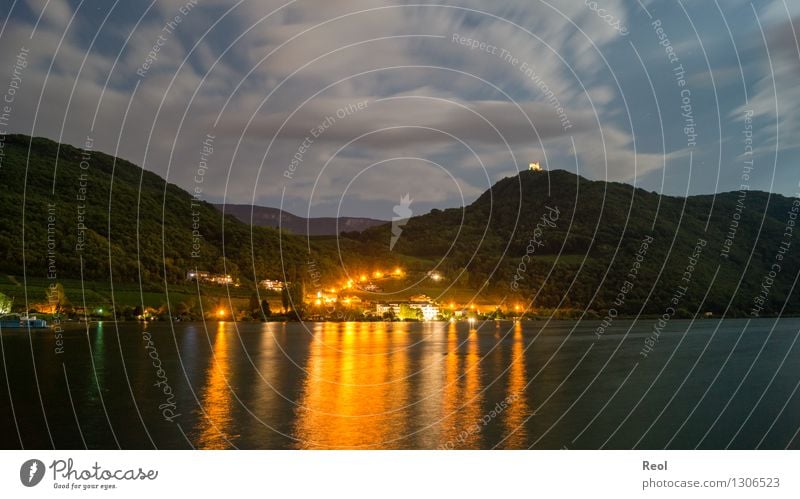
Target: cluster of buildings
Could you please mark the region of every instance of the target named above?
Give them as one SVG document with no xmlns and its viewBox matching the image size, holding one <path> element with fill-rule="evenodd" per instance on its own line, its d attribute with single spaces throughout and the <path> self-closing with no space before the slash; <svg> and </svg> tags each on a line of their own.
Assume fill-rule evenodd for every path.
<svg viewBox="0 0 800 499">
<path fill-rule="evenodd" d="M 390 272 L 376 271 L 371 274 L 365 274 L 342 283 L 341 289 L 333 288 L 325 289 L 318 285 L 315 292 L 304 297 L 307 304 L 330 308 L 338 305 L 348 308 L 358 308 L 368 315 L 384 317 L 388 314 L 400 319 L 419 319 L 427 321 L 435 320 L 441 317 L 442 311 L 437 303 L 426 295 L 411 296 L 408 300 L 376 301 L 367 300 L 354 294 L 344 294 L 348 291 L 359 291 L 377 293 L 383 292 L 383 288 L 374 282 L 377 280 L 402 279 L 406 273 L 401 269 L 397 268 Z M 238 285 L 237 281 L 229 274 L 216 274 L 203 270 L 189 270 L 186 275 L 186 280 L 221 285 Z M 264 279 L 258 282 L 258 287 L 268 291 L 282 292 L 289 283 L 276 279 Z M 438 282 L 444 279 L 444 275 L 438 270 L 432 270 L 425 273 L 425 278 Z"/>
<path fill-rule="evenodd" d="M 285 284 L 283 281 L 270 279 L 265 279 L 259 282 L 259 286 L 269 291 L 276 291 L 278 292 L 283 291 Z"/>
<path fill-rule="evenodd" d="M 426 321 L 436 320 L 440 314 L 440 310 L 437 304 L 426 297 L 422 299 L 413 296 L 412 299 L 407 301 L 402 301 L 380 302 L 375 304 L 375 311 L 378 316 L 382 316 L 388 313 L 400 318 L 404 318 L 406 310 L 419 311 L 422 319 Z"/>
<path fill-rule="evenodd" d="M 221 285 L 236 285 L 232 276 L 228 274 L 217 274 L 202 270 L 192 270 L 187 272 L 186 277 L 187 281 L 195 281 L 203 283 L 211 283 Z"/>
</svg>

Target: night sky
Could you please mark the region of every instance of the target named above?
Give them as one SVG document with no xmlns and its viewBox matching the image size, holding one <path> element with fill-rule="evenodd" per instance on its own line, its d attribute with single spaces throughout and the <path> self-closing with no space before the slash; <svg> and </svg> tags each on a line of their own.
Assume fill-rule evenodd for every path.
<svg viewBox="0 0 800 499">
<path fill-rule="evenodd" d="M 6 122 L 0 122 L 0 132 L 41 136 L 82 147 L 90 137 L 94 149 L 125 158 L 158 174 L 209 201 L 280 206 L 298 215 L 331 216 L 338 214 L 390 219 L 402 195 L 410 194 L 413 214 L 469 203 L 497 180 L 514 174 L 538 159 L 545 168 L 571 170 L 591 179 L 619 181 L 671 195 L 714 193 L 748 188 L 792 195 L 798 192 L 800 129 L 800 3 L 784 1 L 575 1 L 554 3 L 531 1 L 413 3 L 393 1 L 274 1 L 170 0 L 146 1 L 6 0 L 0 8 L 0 93 L 5 95 Z"/>
</svg>

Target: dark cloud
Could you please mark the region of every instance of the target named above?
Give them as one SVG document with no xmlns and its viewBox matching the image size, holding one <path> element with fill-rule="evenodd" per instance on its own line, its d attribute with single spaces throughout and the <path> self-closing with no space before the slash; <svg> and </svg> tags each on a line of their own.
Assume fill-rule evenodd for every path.
<svg viewBox="0 0 800 499">
<path fill-rule="evenodd" d="M 92 133 L 98 149 L 120 155 L 190 188 L 199 144 L 208 132 L 218 136 L 204 195 L 213 200 L 275 204 L 281 195 L 294 207 L 334 210 L 344 195 L 352 215 L 368 215 L 383 196 L 392 201 L 407 188 L 422 206 L 448 206 L 470 201 L 491 183 L 535 159 L 594 178 L 625 181 L 676 194 L 737 188 L 734 159 L 741 153 L 739 118 L 750 108 L 760 124 L 758 150 L 769 163 L 776 149 L 782 152 L 774 177 L 758 177 L 764 189 L 792 185 L 790 165 L 800 132 L 797 40 L 799 14 L 779 1 L 760 4 L 755 13 L 746 1 L 722 6 L 733 32 L 724 31 L 719 12 L 692 1 L 683 3 L 700 33 L 698 40 L 682 9 L 667 1 L 646 2 L 649 13 L 661 19 L 686 67 L 702 139 L 692 153 L 695 162 L 690 175 L 679 93 L 669 64 L 642 7 L 619 0 L 602 1 L 603 7 L 631 31 L 623 36 L 582 2 L 554 5 L 515 0 L 496 5 L 470 0 L 426 6 L 386 1 L 315 2 L 245 1 L 222 17 L 232 4 L 223 0 L 203 1 L 184 15 L 185 0 L 160 1 L 146 13 L 147 5 L 125 4 L 125 15 L 102 25 L 107 6 L 98 1 L 79 10 L 64 0 L 29 0 L 16 6 L 0 38 L 0 72 L 7 79 L 20 47 L 30 48 L 29 65 L 14 105 L 11 130 L 42 135 L 79 145 Z M 288 180 L 283 174 L 304 139 L 331 116 L 336 119 L 315 138 L 295 176 Z M 165 37 L 156 60 L 144 79 L 135 74 L 161 36 Z M 453 41 L 456 34 L 495 48 L 494 52 Z M 182 24 L 164 35 L 166 22 L 180 13 Z M 768 61 L 755 14 L 765 27 L 770 57 Z M 337 117 L 337 111 L 364 101 L 365 108 Z M 778 119 L 780 136 L 768 124 Z M 731 119 L 717 130 L 720 115 Z"/>
</svg>

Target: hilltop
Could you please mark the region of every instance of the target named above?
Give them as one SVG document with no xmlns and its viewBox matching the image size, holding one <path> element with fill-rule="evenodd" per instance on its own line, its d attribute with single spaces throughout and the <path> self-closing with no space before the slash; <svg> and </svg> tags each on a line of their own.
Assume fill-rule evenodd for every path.
<svg viewBox="0 0 800 499">
<path fill-rule="evenodd" d="M 135 280 L 177 282 L 184 280 L 187 270 L 199 268 L 239 275 L 250 280 L 283 274 L 285 267 L 295 274 L 308 257 L 305 240 L 267 228 L 251 227 L 230 216 L 223 217 L 212 204 L 195 199 L 186 191 L 156 175 L 124 160 L 96 151 L 91 152 L 41 138 L 11 135 L 6 138 L 5 155 L 0 181 L 5 187 L 2 197 L 3 216 L 0 225 L 0 249 L 4 257 L 0 263 L 0 270 L 19 275 L 24 260 L 28 275 L 42 277 L 47 276 L 49 256 L 59 276 L 81 278 L 80 258 L 83 257 L 83 278 L 90 279 L 130 281 Z M 251 254 L 251 247 L 258 247 L 261 251 Z M 281 244 L 285 266 L 281 265 Z"/>
<path fill-rule="evenodd" d="M 623 183 L 595 181 L 564 171 L 522 171 L 516 176 L 502 179 L 466 208 L 439 210 L 409 219 L 393 251 L 438 263 L 440 270 L 450 277 L 496 297 L 525 301 L 533 297 L 535 306 L 589 308 L 602 313 L 612 307 L 620 313 L 663 313 L 682 281 L 683 275 L 699 241 L 705 241 L 678 306 L 682 315 L 704 310 L 720 315 L 731 302 L 730 315 L 750 313 L 785 239 L 784 233 L 800 207 L 800 201 L 775 194 L 754 191 L 683 197 L 658 195 Z M 788 300 L 786 313 L 800 313 L 797 289 L 789 298 L 792 282 L 800 267 L 797 250 L 782 254 L 780 275 L 775 278 L 764 301 L 762 313 L 777 313 Z M 346 236 L 370 247 L 385 246 L 390 238 L 390 226 L 382 226 Z M 632 268 L 645 238 L 653 238 L 637 265 L 638 276 L 621 305 L 613 305 Z M 542 221 L 543 216 L 558 220 Z M 533 253 L 527 250 L 533 240 Z"/>
<path fill-rule="evenodd" d="M 191 294 L 185 274 L 194 268 L 233 275 L 241 285 L 240 298 L 246 299 L 261 279 L 287 279 L 309 290 L 338 283 L 344 278 L 401 265 L 407 272 L 408 281 L 387 282 L 386 294 L 361 296 L 370 300 L 422 292 L 443 300 L 477 298 L 484 303 L 532 303 L 540 308 L 591 309 L 602 317 L 609 309 L 626 314 L 662 314 L 677 294 L 676 315 L 704 312 L 746 315 L 758 306 L 762 314 L 776 314 L 786 302 L 784 313 L 800 314 L 798 291 L 790 289 L 800 263 L 791 235 L 800 200 L 754 191 L 683 197 L 665 196 L 621 183 L 590 180 L 565 171 L 525 171 L 499 181 L 466 207 L 436 210 L 409 220 L 392 250 L 390 222 L 333 236 L 303 237 L 268 227 L 252 226 L 230 215 L 223 216 L 214 205 L 193 198 L 190 193 L 125 160 L 39 138 L 8 135 L 0 178 L 5 188 L 0 200 L 0 271 L 11 276 L 24 276 L 30 282 L 46 282 L 53 271 L 59 280 L 91 282 L 90 289 L 128 288 L 133 299 L 139 288 L 156 292 L 151 302 L 165 301 L 165 287 Z M 434 286 L 423 275 L 434 267 L 446 277 Z M 20 291 L 20 279 L 9 277 L 0 290 Z M 779 257 L 780 272 L 773 270 Z M 419 285 L 407 286 L 420 277 Z"/>
</svg>

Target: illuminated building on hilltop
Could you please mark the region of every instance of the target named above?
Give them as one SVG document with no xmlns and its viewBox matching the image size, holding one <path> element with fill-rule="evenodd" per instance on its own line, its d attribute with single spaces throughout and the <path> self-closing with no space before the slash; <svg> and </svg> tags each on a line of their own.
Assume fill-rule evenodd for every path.
<svg viewBox="0 0 800 499">
<path fill-rule="evenodd" d="M 540 171 L 544 170 L 541 167 L 539 161 L 535 162 L 529 163 L 529 170 L 532 171 Z"/>
</svg>

